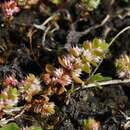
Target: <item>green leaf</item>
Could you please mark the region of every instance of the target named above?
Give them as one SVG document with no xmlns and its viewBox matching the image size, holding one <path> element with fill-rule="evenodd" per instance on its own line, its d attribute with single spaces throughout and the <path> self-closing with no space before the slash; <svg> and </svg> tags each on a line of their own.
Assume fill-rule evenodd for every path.
<svg viewBox="0 0 130 130">
<path fill-rule="evenodd" d="M 99 39 L 98 38 L 94 38 L 93 41 L 93 46 L 94 48 L 98 48 L 99 46 Z"/>
<path fill-rule="evenodd" d="M 82 70 L 83 72 L 90 73 L 91 69 L 90 70 L 90 65 L 86 63 L 87 64 L 83 65 Z"/>
<path fill-rule="evenodd" d="M 0 130 L 20 130 L 20 129 L 16 123 L 10 123 L 4 126 L 5 127 L 0 128 Z"/>
<path fill-rule="evenodd" d="M 128 64 L 128 69 L 130 72 L 130 64 Z"/>
<path fill-rule="evenodd" d="M 102 57 L 103 55 L 103 54 L 102 50 L 94 49 L 96 50 L 93 50 L 92 54 L 95 56 L 97 56 Z"/>
<path fill-rule="evenodd" d="M 63 1 L 61 0 L 52 0 L 52 3 L 57 5 L 61 3 Z"/>
<path fill-rule="evenodd" d="M 98 73 L 93 76 L 92 77 L 90 80 L 90 82 L 105 81 L 113 79 L 110 77 L 106 77 L 101 75 L 101 73 Z"/>
<path fill-rule="evenodd" d="M 86 7 L 88 11 L 92 11 L 97 8 L 100 3 L 100 0 L 82 0 L 85 6 L 85 9 Z"/>
<path fill-rule="evenodd" d="M 38 127 L 33 130 L 43 130 L 39 127 Z"/>
<path fill-rule="evenodd" d="M 103 42 L 104 43 L 100 44 L 100 48 L 104 51 L 106 51 L 108 49 L 109 45 L 107 43 Z"/>
<path fill-rule="evenodd" d="M 10 88 L 9 92 L 7 93 L 9 93 L 9 97 L 14 98 L 16 98 L 18 96 L 18 92 L 16 88 Z"/>
<path fill-rule="evenodd" d="M 12 94 L 15 98 L 18 94 L 18 92 L 16 88 L 13 88 L 12 90 Z"/>
</svg>

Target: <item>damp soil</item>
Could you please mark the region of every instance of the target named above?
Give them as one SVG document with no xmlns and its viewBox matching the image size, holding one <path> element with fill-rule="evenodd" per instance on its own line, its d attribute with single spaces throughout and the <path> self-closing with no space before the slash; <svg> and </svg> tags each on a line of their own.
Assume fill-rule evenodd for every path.
<svg viewBox="0 0 130 130">
<path fill-rule="evenodd" d="M 48 17 L 45 15 L 36 8 L 29 10 L 25 10 L 21 11 L 18 15 L 14 16 L 14 19 L 9 23 L 4 19 L 2 11 L 0 13 L 0 81 L 9 74 L 16 73 L 17 79 L 22 80 L 24 76 L 30 73 L 40 76 L 46 63 L 54 63 L 56 60 L 56 56 L 62 53 L 66 53 L 66 50 L 63 50 L 68 41 L 74 42 L 71 44 L 77 44 L 81 45 L 84 40 L 92 40 L 94 37 L 105 38 L 107 42 L 110 42 L 113 37 L 122 29 L 127 26 L 130 26 L 130 2 L 126 3 L 122 0 L 117 0 L 112 3 L 108 0 L 104 0 L 97 9 L 90 13 L 87 19 L 83 21 L 76 22 L 74 33 L 77 35 L 73 35 L 69 40 L 67 39 L 72 32 L 71 27 L 72 23 L 79 18 L 80 10 L 76 12 L 76 7 L 70 7 L 73 5 L 68 6 L 69 10 L 71 13 L 73 20 L 72 22 L 68 21 L 62 16 L 58 22 L 61 27 L 51 35 L 51 38 L 48 36 L 45 42 L 45 48 L 41 45 L 43 32 L 41 30 L 37 31 L 32 40 L 32 45 L 29 44 L 29 38 L 27 37 L 27 33 L 34 23 L 36 24 L 40 24 Z M 90 117 L 100 122 L 101 130 L 124 130 L 123 126 L 127 121 L 121 112 L 121 111 L 127 114 L 126 115 L 130 116 L 130 87 L 129 89 L 130 84 L 125 84 L 121 85 L 110 85 L 100 88 L 91 88 L 83 90 L 79 90 L 69 95 L 62 97 L 55 95 L 51 96 L 51 100 L 54 101 L 59 112 L 58 115 L 60 119 L 56 123 L 56 118 L 48 119 L 47 124 L 55 122 L 55 130 L 84 130 L 82 122 Z M 117 77 L 114 64 L 114 60 L 118 57 L 123 53 L 127 53 L 130 54 L 130 31 L 126 31 L 126 32 L 122 34 L 110 48 L 111 56 L 103 62 L 98 71 L 106 76 L 112 77 L 113 79 Z M 102 22 L 102 21 L 108 14 L 112 17 L 102 26 L 96 29 L 93 29 L 87 34 L 80 36 L 78 34 L 80 32 Z M 58 11 L 57 7 L 53 7 L 52 11 Z M 63 15 L 61 12 L 61 16 Z"/>
</svg>

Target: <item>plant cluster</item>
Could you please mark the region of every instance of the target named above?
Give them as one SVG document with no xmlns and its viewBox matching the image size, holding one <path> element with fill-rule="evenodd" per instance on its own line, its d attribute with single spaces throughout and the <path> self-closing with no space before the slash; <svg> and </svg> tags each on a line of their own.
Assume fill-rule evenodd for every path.
<svg viewBox="0 0 130 130">
<path fill-rule="evenodd" d="M 2 90 L 0 94 L 0 104 L 1 118 L 5 115 L 11 114 L 15 112 L 15 108 L 23 107 L 23 105 L 19 107 L 19 101 L 25 101 L 24 105 L 28 105 L 29 106 L 27 110 L 25 111 L 31 111 L 35 113 L 40 114 L 44 117 L 50 116 L 51 115 L 55 113 L 55 106 L 54 102 L 49 102 L 49 97 L 54 94 L 62 94 L 68 90 L 72 85 L 76 86 L 76 84 L 83 85 L 85 84 L 86 78 L 83 77 L 83 73 L 87 74 L 85 76 L 90 75 L 92 71 L 104 57 L 104 52 L 108 49 L 108 45 L 105 41 L 95 38 L 92 42 L 86 41 L 84 42 L 82 47 L 71 47 L 66 55 L 59 56 L 57 59 L 58 60 L 58 64 L 53 65 L 47 64 L 45 68 L 45 71 L 43 71 L 41 78 L 41 81 L 36 76 L 32 74 L 27 75 L 24 80 L 20 81 L 17 80 L 15 74 L 10 75 L 5 78 L 2 83 Z M 41 82 L 42 81 L 44 84 L 44 88 L 42 84 L 41 86 Z M 40 97 L 38 98 L 33 98 L 35 97 Z"/>
<path fill-rule="evenodd" d="M 95 38 L 92 42 L 86 41 L 84 42 L 82 47 L 78 47 L 78 46 L 70 48 L 68 51 L 68 54 L 64 55 L 58 57 L 58 67 L 54 67 L 54 65 L 47 64 L 45 69 L 46 73 L 42 75 L 42 79 L 47 86 L 48 86 L 48 93 L 56 93 L 61 94 L 66 91 L 67 91 L 67 87 L 71 85 L 76 84 L 84 85 L 87 78 L 88 77 L 84 78 L 83 73 L 87 74 L 85 75 L 89 75 L 93 72 L 92 71 L 104 57 L 104 52 L 108 49 L 108 45 L 105 41 Z"/>
<path fill-rule="evenodd" d="M 38 78 L 33 74 L 29 74 L 21 80 L 17 79 L 15 74 L 9 75 L 5 77 L 1 84 L 2 88 L 0 95 L 0 117 L 1 121 L 7 117 L 14 117 L 20 114 L 23 109 L 27 107 L 22 113 L 30 112 L 42 117 L 45 118 L 54 114 L 56 110 L 56 104 L 50 100 L 50 97 L 54 95 L 61 95 L 65 93 L 74 86 L 75 88 L 78 86 L 82 86 L 86 83 L 86 79 L 91 75 L 93 71 L 104 57 L 104 53 L 108 48 L 108 44 L 103 40 L 95 38 L 92 42 L 88 41 L 85 41 L 82 46 L 74 46 L 68 49 L 66 55 L 60 55 L 57 59 L 57 63 L 52 65 L 53 64 L 47 64 L 40 78 Z M 58 13 L 51 14 L 52 9 L 45 3 L 50 3 L 58 9 L 63 6 L 63 0 L 51 0 L 53 1 L 47 0 L 46 2 L 42 2 L 39 0 L 6 0 L 1 2 L 0 3 L 0 9 L 2 9 L 4 15 L 7 20 L 11 18 L 16 15 L 16 16 L 23 12 L 21 11 L 27 9 L 32 9 L 36 7 L 42 12 L 46 12 L 48 18 L 41 25 L 33 24 L 32 26 L 43 31 L 42 46 L 44 47 L 47 38 L 50 37 L 51 40 L 55 40 L 52 38 L 54 34 L 60 28 L 59 21 L 62 17 L 62 13 L 64 18 L 65 19 L 70 22 L 72 20 L 70 15 L 66 9 Z M 78 2 L 85 10 L 85 12 L 92 11 L 98 7 L 100 1 L 90 1 L 82 0 Z M 30 46 L 32 46 L 32 38 L 33 32 L 30 32 L 28 35 L 30 42 Z M 3 123 L 0 124 L 1 126 L 9 122 L 7 120 Z M 72 2 L 67 0 L 65 3 L 67 5 Z M 26 128 L 29 129 L 33 129 L 33 126 Z M 45 7 L 48 10 L 44 10 Z M 38 4 L 41 2 L 43 4 Z M 29 30 L 33 30 L 33 28 Z"/>
<path fill-rule="evenodd" d="M 43 94 L 41 99 L 34 99 L 31 104 L 31 110 L 36 113 L 42 115 L 43 117 L 47 117 L 55 113 L 55 109 L 54 111 L 55 106 L 54 102 L 49 102 L 49 98 L 46 96 L 44 95 Z"/>
<path fill-rule="evenodd" d="M 40 0 L 11 0 L 7 1 L 5 0 L 4 2 L 0 2 L 0 8 L 2 8 L 3 12 L 6 17 L 11 17 L 16 14 L 20 12 L 21 9 L 29 9 L 33 6 L 37 5 L 39 1 Z"/>
<path fill-rule="evenodd" d="M 8 114 L 10 115 L 14 110 L 15 113 L 15 108 L 22 107 L 24 106 L 18 106 L 19 101 L 26 101 L 26 105 L 27 103 L 30 107 L 29 112 L 30 110 L 36 113 L 39 113 L 45 116 L 47 116 L 55 113 L 54 108 L 55 107 L 54 103 L 49 102 L 49 98 L 46 96 L 42 97 L 40 100 L 34 99 L 36 100 L 33 100 L 33 96 L 40 93 L 42 90 L 39 79 L 34 76 L 33 74 L 29 74 L 24 80 L 19 82 L 15 77 L 14 75 L 11 75 L 5 78 L 5 80 L 3 82 L 3 89 L 0 94 L 0 110 L 2 114 L 1 115 L 1 119 L 3 115 Z"/>
<path fill-rule="evenodd" d="M 7 64 L 11 63 L 11 66 L 20 68 L 20 71 L 23 71 L 27 66 L 22 62 L 25 60 L 34 62 L 41 70 L 38 74 L 39 77 L 36 76 L 29 71 L 21 72 L 24 73 L 19 80 L 15 73 L 11 72 L 11 74 L 5 75 L 0 84 L 1 85 L 0 94 L 0 119 L 1 126 L 20 117 L 27 119 L 30 113 L 32 114 L 30 117 L 34 114 L 33 120 L 37 119 L 44 119 L 41 121 L 48 119 L 51 115 L 55 116 L 58 112 L 58 108 L 56 108 L 56 104 L 53 98 L 55 95 L 62 99 L 66 96 L 67 99 L 73 90 L 77 90 L 81 87 L 87 88 L 89 86 L 100 86 L 100 83 L 96 81 L 102 81 L 107 79 L 100 74 L 102 73 L 96 73 L 104 58 L 105 58 L 109 48 L 116 38 L 125 31 L 129 29 L 127 28 L 121 32 L 108 44 L 103 40 L 95 38 L 91 41 L 83 41 L 81 36 L 87 35 L 89 31 L 102 27 L 106 23 L 108 19 L 111 19 L 109 15 L 99 24 L 95 25 L 92 21 L 91 27 L 83 31 L 79 31 L 78 23 L 79 24 L 86 24 L 86 17 L 92 11 L 98 7 L 101 1 L 102 0 L 78 0 L 80 1 L 72 0 L 65 0 L 67 1 L 59 0 L 47 0 L 43 1 L 39 0 L 3 0 L 0 4 L 0 8 L 1 8 L 7 21 L 5 21 L 5 25 L 1 24 L 3 27 L 10 24 L 7 30 L 9 30 L 18 26 L 18 38 L 22 38 L 20 44 L 21 44 L 31 48 L 26 51 L 23 51 L 26 47 L 23 49 L 16 45 L 16 49 L 14 49 L 19 56 L 14 57 L 14 52 L 13 50 L 7 60 L 11 58 L 11 62 L 7 62 Z M 116 60 L 115 64 L 117 71 L 118 77 L 123 79 L 126 78 L 130 78 L 130 56 L 123 54 Z M 53 53 L 53 48 L 60 49 L 66 51 L 65 54 L 56 55 L 56 62 L 52 63 L 39 59 L 47 52 L 44 56 L 48 56 L 48 52 Z M 100 129 L 100 123 L 93 118 L 89 118 L 83 121 L 84 129 L 89 130 L 96 130 Z M 34 9 L 34 14 L 36 13 L 36 19 L 34 19 L 35 16 L 30 18 L 24 24 L 24 19 L 26 13 L 31 15 L 32 14 L 29 12 Z M 41 130 L 42 128 L 38 125 L 42 122 L 38 121 L 35 129 L 35 123 L 33 126 L 23 126 L 27 129 L 34 130 L 34 129 Z M 62 42 L 66 45 L 57 46 L 62 41 L 62 36 L 57 37 L 60 33 L 63 33 L 63 37 L 66 36 L 66 43 Z M 8 19 L 12 18 L 16 14 L 22 18 L 14 19 L 12 26 L 8 21 L 7 23 Z M 77 8 L 79 9 L 75 14 L 70 14 Z M 15 128 L 18 129 L 13 123 L 6 127 L 10 127 L 10 125 Z M 2 54 L 4 49 L 2 44 L 0 55 Z M 4 63 L 0 61 L 1 66 L 5 65 L 6 67 L 6 62 Z M 101 85 L 109 85 L 105 82 L 101 82 Z M 83 44 L 77 45 L 80 40 Z M 4 35 L 5 45 L 7 40 Z M 25 9 L 31 9 L 27 11 L 21 11 Z M 44 21 L 41 25 L 40 23 L 44 18 Z M 49 126 L 53 129 L 53 124 Z M 34 37 L 32 35 L 38 32 Z M 26 73 L 26 77 L 22 76 Z M 86 25 L 85 26 L 80 28 L 86 28 Z M 59 53 L 57 50 L 55 54 Z M 41 40 L 39 37 L 42 35 Z M 64 21 L 66 25 L 64 27 Z M 9 34 L 9 37 L 13 36 Z M 24 56 L 24 52 L 27 52 Z M 45 68 L 41 67 L 45 65 Z M 57 13 L 52 13 L 55 11 Z M 41 17 L 38 19 L 39 15 Z M 127 0 L 123 0 L 127 2 Z M 25 44 L 29 43 L 29 45 Z M 38 13 L 35 12 L 39 11 Z"/>
</svg>

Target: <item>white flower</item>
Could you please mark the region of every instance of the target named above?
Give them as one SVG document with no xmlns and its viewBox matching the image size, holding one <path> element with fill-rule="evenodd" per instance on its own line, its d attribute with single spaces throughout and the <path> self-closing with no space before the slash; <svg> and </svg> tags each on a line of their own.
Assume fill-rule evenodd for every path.
<svg viewBox="0 0 130 130">
<path fill-rule="evenodd" d="M 41 87 L 39 79 L 34 76 L 36 75 L 30 74 L 29 74 L 25 80 L 24 82 L 23 80 L 23 84 L 21 88 L 21 91 L 25 97 L 24 97 L 27 101 L 31 101 L 32 97 L 33 96 L 37 94 L 41 91 Z"/>
<path fill-rule="evenodd" d="M 17 13 L 21 10 L 20 9 L 17 5 L 16 1 L 12 0 L 8 1 L 7 1 L 2 4 L 3 11 L 4 11 L 7 16 L 13 16 L 13 14 Z"/>
<path fill-rule="evenodd" d="M 83 56 L 85 56 L 88 61 L 92 61 L 93 60 L 93 56 L 90 50 L 84 50 L 83 52 Z"/>
<path fill-rule="evenodd" d="M 54 73 L 53 77 L 54 76 L 52 79 L 53 84 L 59 84 L 63 86 L 66 86 L 72 83 L 72 80 L 70 76 L 66 74 L 65 73 L 63 69 L 64 68 L 58 68 L 60 69 L 55 69 Z"/>
<path fill-rule="evenodd" d="M 57 68 L 59 69 L 56 68 L 53 72 L 54 77 L 59 78 L 64 74 L 63 68 Z"/>
<path fill-rule="evenodd" d="M 83 55 L 85 58 L 86 56 L 87 61 L 91 62 L 95 61 L 93 62 L 99 63 L 101 59 L 101 57 L 99 56 L 94 55 L 93 52 L 93 51 L 88 50 L 84 50 Z"/>
<path fill-rule="evenodd" d="M 75 59 L 75 57 L 71 55 L 67 55 L 65 56 L 61 56 L 63 57 L 59 58 L 59 63 L 65 68 L 69 70 L 73 69 L 73 63 Z"/>
</svg>

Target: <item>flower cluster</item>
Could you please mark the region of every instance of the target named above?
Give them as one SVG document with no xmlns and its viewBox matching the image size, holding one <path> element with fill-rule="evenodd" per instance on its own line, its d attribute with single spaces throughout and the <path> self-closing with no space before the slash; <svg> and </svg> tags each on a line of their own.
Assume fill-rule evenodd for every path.
<svg viewBox="0 0 130 130">
<path fill-rule="evenodd" d="M 42 78 L 43 78 L 44 83 L 49 86 L 48 92 L 46 92 L 50 95 L 54 92 L 60 94 L 64 92 L 65 90 L 66 92 L 65 86 L 67 86 L 72 83 L 72 79 L 71 78 L 63 68 L 54 68 L 50 65 L 46 65 L 46 69 L 47 73 L 43 74 Z"/>
<path fill-rule="evenodd" d="M 37 4 L 39 1 L 40 0 L 6 0 L 0 4 L 0 8 L 1 7 L 3 11 L 5 16 L 8 17 L 14 16 L 13 15 L 18 13 L 19 11 L 20 13 L 20 8 L 29 9 L 33 6 Z"/>
<path fill-rule="evenodd" d="M 36 78 L 35 75 L 31 74 L 29 74 L 24 81 L 23 80 L 20 88 L 20 93 L 21 91 L 22 95 L 27 102 L 30 102 L 32 99 L 32 97 L 41 91 L 41 87 L 39 79 Z"/>
<path fill-rule="evenodd" d="M 7 16 L 12 16 L 20 11 L 20 7 L 19 9 L 17 2 L 14 0 L 8 0 L 10 1 L 6 1 L 1 4 L 2 9 L 6 17 Z"/>
<path fill-rule="evenodd" d="M 36 100 L 32 101 L 31 108 L 30 109 L 34 112 L 38 114 L 40 114 L 45 117 L 48 116 L 49 116 L 55 113 L 55 109 L 53 108 L 55 108 L 55 104 L 53 102 L 49 102 L 49 98 L 47 96 L 43 96 L 42 98 L 38 100 L 39 99 L 34 99 Z"/>
<path fill-rule="evenodd" d="M 33 108 L 34 112 L 39 113 L 40 113 L 41 111 L 42 115 L 47 116 L 53 114 L 55 110 L 54 109 L 54 103 L 50 102 L 49 103 L 49 98 L 46 96 L 44 96 L 44 99 L 36 100 L 32 101 L 32 97 L 36 95 L 37 94 L 42 91 L 39 79 L 34 76 L 36 75 L 30 74 L 22 81 L 18 81 L 14 75 L 7 76 L 4 80 L 2 84 L 3 87 L 0 94 L 0 112 L 3 113 L 7 114 L 16 107 L 17 107 L 19 101 L 24 100 L 26 100 L 28 104 L 32 104 L 30 105 L 34 107 Z"/>
<path fill-rule="evenodd" d="M 16 78 L 15 79 L 15 75 L 9 75 L 11 76 L 7 76 L 3 82 L 3 87 L 5 87 L 1 90 L 0 97 L 0 111 L 12 108 L 14 105 L 15 107 L 18 102 L 18 97 L 19 93 L 17 89 L 17 86 L 18 82 Z"/>
<path fill-rule="evenodd" d="M 97 65 L 101 60 L 102 59 L 104 58 L 104 53 L 108 48 L 108 44 L 106 42 L 99 39 L 97 39 L 95 38 L 92 43 L 90 42 L 84 42 L 83 47 L 83 52 L 81 56 L 82 57 L 82 61 L 88 64 L 88 67 L 89 65 L 91 70 L 91 66 L 97 66 Z"/>
<path fill-rule="evenodd" d="M 11 76 L 7 76 L 3 82 L 3 85 L 7 87 L 8 86 L 17 86 L 18 82 L 18 81 L 15 77 L 15 75 L 9 75 Z"/>
<path fill-rule="evenodd" d="M 130 56 L 129 56 L 125 54 L 124 54 L 120 56 L 118 60 L 117 58 L 115 65 L 116 64 L 117 73 L 120 79 L 121 78 L 130 78 Z"/>
<path fill-rule="evenodd" d="M 16 107 L 18 107 L 19 101 L 25 101 L 24 105 L 28 103 L 29 107 L 26 111 L 30 111 L 39 114 L 46 117 L 55 113 L 55 104 L 52 102 L 50 102 L 48 97 L 54 94 L 62 94 L 69 89 L 70 89 L 71 85 L 77 85 L 75 84 L 84 85 L 84 77 L 82 76 L 84 72 L 88 75 L 92 73 L 92 71 L 98 64 L 104 56 L 104 52 L 108 49 L 108 44 L 103 41 L 99 39 L 95 39 L 91 42 L 84 42 L 82 47 L 78 47 L 78 46 L 70 48 L 67 55 L 63 55 L 57 58 L 58 62 L 58 64 L 54 65 L 55 66 L 48 64 L 46 65 L 45 70 L 41 77 L 42 82 L 46 87 L 46 88 L 41 86 L 41 82 L 39 78 L 35 77 L 35 75 L 34 74 L 30 74 L 20 81 L 17 80 L 15 74 L 10 75 L 5 78 L 2 83 L 2 89 L 0 95 L 0 112 L 4 112 L 6 115 Z"/>
<path fill-rule="evenodd" d="M 97 66 L 97 64 L 102 60 L 100 59 L 104 58 L 104 53 L 108 48 L 108 44 L 103 41 L 99 39 L 95 39 L 91 42 L 84 42 L 82 47 L 74 47 L 70 48 L 68 54 L 60 57 L 58 57 L 59 67 L 59 68 L 54 67 L 51 65 L 46 65 L 46 69 L 45 67 L 46 72 L 47 73 L 43 74 L 42 79 L 47 86 L 48 84 L 49 90 L 48 88 L 49 92 L 54 93 L 62 94 L 67 89 L 66 87 L 74 83 L 75 84 L 79 84 L 83 85 L 84 83 L 81 76 L 84 71 L 86 74 L 90 74 L 91 73 L 93 68 Z"/>
<path fill-rule="evenodd" d="M 100 128 L 100 123 L 96 121 L 96 120 L 92 118 L 88 118 L 87 120 L 84 120 L 84 126 L 85 130 L 99 130 Z"/>
</svg>

